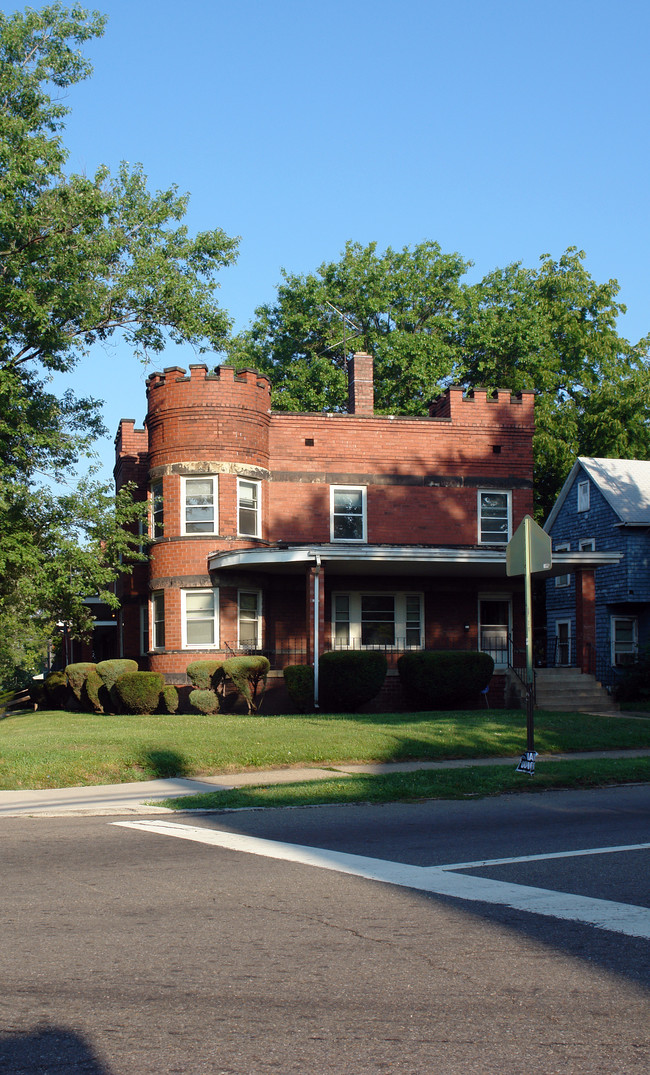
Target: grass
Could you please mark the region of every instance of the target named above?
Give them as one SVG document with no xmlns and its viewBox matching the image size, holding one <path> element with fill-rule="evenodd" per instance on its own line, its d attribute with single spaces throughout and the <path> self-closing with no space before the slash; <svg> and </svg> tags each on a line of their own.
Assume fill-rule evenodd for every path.
<svg viewBox="0 0 650 1075">
<path fill-rule="evenodd" d="M 232 715 L 104 716 L 56 711 L 10 713 L 0 724 L 0 789 L 31 789 L 116 783 L 179 775 L 184 776 L 303 765 L 324 765 L 345 762 L 375 762 L 516 756 L 526 748 L 525 716 L 521 711 L 481 710 L 477 711 L 404 714 L 278 716 L 258 717 Z M 650 718 L 616 718 L 541 711 L 536 713 L 536 750 L 546 753 L 650 747 Z"/>
<path fill-rule="evenodd" d="M 431 770 L 383 775 L 360 775 L 292 784 L 259 786 L 175 798 L 155 803 L 175 810 L 227 810 L 236 808 L 306 806 L 329 804 L 380 803 L 429 799 L 461 799 L 485 797 L 518 792 L 537 792 L 551 789 L 600 787 L 608 785 L 650 781 L 650 758 L 574 760 L 539 763 L 533 776 L 517 773 L 514 766 L 486 766 L 449 770 Z"/>
</svg>

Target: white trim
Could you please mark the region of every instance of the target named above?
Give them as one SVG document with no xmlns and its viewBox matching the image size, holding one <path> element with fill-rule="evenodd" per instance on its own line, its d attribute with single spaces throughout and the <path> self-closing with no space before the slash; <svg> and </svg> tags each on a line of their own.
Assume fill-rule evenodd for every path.
<svg viewBox="0 0 650 1075">
<path fill-rule="evenodd" d="M 330 485 L 330 538 L 331 542 L 360 544 L 367 542 L 367 487 L 355 485 Z M 360 514 L 362 533 L 361 537 L 356 538 L 335 536 L 335 520 L 337 516 L 344 516 L 346 513 L 342 512 L 335 513 L 335 496 L 337 492 L 361 492 L 361 514 Z M 356 513 L 347 513 L 356 518 Z"/>
<path fill-rule="evenodd" d="M 610 657 L 612 667 L 625 668 L 627 664 L 632 662 L 616 661 L 617 651 L 616 626 L 618 622 L 629 622 L 632 626 L 632 639 L 630 649 L 622 650 L 621 652 L 632 654 L 632 660 L 636 659 L 638 652 L 638 617 L 634 615 L 611 614 L 610 619 Z"/>
<path fill-rule="evenodd" d="M 191 536 L 215 536 L 218 532 L 218 475 L 193 474 L 181 477 L 181 529 L 181 534 Z M 188 505 L 187 482 L 203 481 L 212 485 L 212 528 L 207 530 L 188 530 L 188 522 L 187 517 Z"/>
<path fill-rule="evenodd" d="M 165 523 L 164 516 L 164 491 L 163 478 L 161 477 L 154 480 L 150 483 L 148 496 L 150 508 L 149 536 L 156 541 L 164 536 Z M 155 506 L 156 497 L 154 492 L 157 487 L 160 487 L 160 519 L 158 520 L 161 532 L 157 534 L 156 529 L 157 522 L 155 516 L 156 515 Z"/>
<path fill-rule="evenodd" d="M 339 589 L 331 594 L 331 618 L 332 646 L 337 649 L 356 648 L 364 649 L 391 648 L 402 650 L 411 649 L 424 649 L 424 593 L 419 591 L 372 590 L 364 591 Z M 393 620 L 386 622 L 392 625 L 392 640 L 367 643 L 362 643 L 363 617 L 363 604 L 364 598 L 391 598 L 393 602 Z M 416 644 L 407 642 L 407 630 L 409 622 L 415 623 L 407 618 L 407 598 L 417 598 L 419 606 L 419 615 L 418 622 L 419 642 Z M 348 599 L 348 617 L 337 619 L 336 612 L 337 598 L 344 598 Z M 348 624 L 347 641 L 336 641 L 336 624 Z"/>
<path fill-rule="evenodd" d="M 165 622 L 166 614 L 164 589 L 151 592 L 150 607 L 150 625 L 149 629 L 151 645 L 151 649 L 159 652 L 165 650 Z M 162 645 L 156 645 L 156 626 L 157 622 L 162 622 L 163 640 Z M 162 621 L 156 621 L 155 610 L 156 602 L 158 598 L 162 598 Z"/>
<path fill-rule="evenodd" d="M 578 542 L 578 551 L 583 551 L 592 552 L 596 550 L 596 545 L 595 538 L 587 538 L 585 539 L 580 539 Z"/>
<path fill-rule="evenodd" d="M 507 667 L 508 660 L 511 656 L 511 645 L 510 641 L 513 629 L 512 592 L 482 592 L 478 594 L 477 609 L 477 651 L 488 653 L 493 657 L 495 670 L 500 670 Z M 481 615 L 481 605 L 488 602 L 502 603 L 507 605 L 508 620 L 507 624 L 484 624 Z M 506 628 L 505 646 L 497 646 L 483 645 L 483 627 L 497 627 Z M 502 654 L 506 658 L 498 660 L 496 654 Z"/>
<path fill-rule="evenodd" d="M 238 589 L 237 600 L 237 644 L 239 648 L 261 648 L 262 642 L 262 591 L 255 588 L 242 588 Z M 241 636 L 241 598 L 243 594 L 253 595 L 257 598 L 256 607 L 256 639 L 253 643 L 247 642 L 242 643 Z"/>
<path fill-rule="evenodd" d="M 258 538 L 261 537 L 261 514 L 262 506 L 261 499 L 262 495 L 261 482 L 255 479 L 238 477 L 237 482 L 237 532 L 238 536 Z M 255 531 L 253 532 L 242 530 L 240 523 L 240 511 L 243 507 L 241 495 L 241 490 L 243 485 L 255 487 L 255 494 L 253 500 L 254 504 L 254 508 L 244 508 L 244 510 L 255 511 Z"/>
<path fill-rule="evenodd" d="M 217 588 L 203 588 L 199 589 L 181 590 L 181 626 L 182 648 L 193 650 L 205 650 L 218 649 L 219 645 L 219 592 Z M 188 642 L 187 636 L 188 616 L 188 598 L 200 595 L 211 595 L 211 613 L 201 616 L 197 616 L 194 622 L 211 623 L 213 638 L 211 642 Z"/>
<path fill-rule="evenodd" d="M 577 482 L 577 512 L 582 513 L 590 510 L 590 483 L 589 479 Z"/>
<path fill-rule="evenodd" d="M 482 545 L 501 545 L 505 547 L 512 536 L 512 491 L 505 489 L 479 489 L 477 492 L 477 516 L 478 542 Z M 482 496 L 506 496 L 506 511 L 507 515 L 506 524 L 506 535 L 499 539 L 483 537 L 482 514 Z"/>
</svg>

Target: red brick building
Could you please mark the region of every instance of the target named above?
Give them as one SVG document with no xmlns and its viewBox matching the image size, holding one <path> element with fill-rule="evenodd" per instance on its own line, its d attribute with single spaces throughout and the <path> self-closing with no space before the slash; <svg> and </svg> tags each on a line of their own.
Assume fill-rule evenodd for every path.
<svg viewBox="0 0 650 1075">
<path fill-rule="evenodd" d="M 189 374 L 175 366 L 148 377 L 148 409 L 143 430 L 122 419 L 116 439 L 116 484 L 133 481 L 151 504 L 151 560 L 123 578 L 118 651 L 180 684 L 188 662 L 252 648 L 267 653 L 275 670 L 333 647 L 380 646 L 393 656 L 408 648 L 487 649 L 503 669 L 510 645 L 523 646 L 523 601 L 521 580 L 506 577 L 505 545 L 525 514 L 533 511 L 533 393 L 448 390 L 431 406 L 429 417 L 376 416 L 373 412 L 373 358 L 360 352 L 351 360 L 349 413 L 272 413 L 268 378 L 249 370 L 191 365 Z"/>
</svg>

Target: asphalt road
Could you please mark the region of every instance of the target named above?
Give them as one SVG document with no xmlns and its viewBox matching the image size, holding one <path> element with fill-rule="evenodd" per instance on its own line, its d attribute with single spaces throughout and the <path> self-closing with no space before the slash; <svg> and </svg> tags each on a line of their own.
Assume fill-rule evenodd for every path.
<svg viewBox="0 0 650 1075">
<path fill-rule="evenodd" d="M 285 1073 L 351 1075 L 392 1072 L 412 1075 L 646 1073 L 650 1065 L 650 787 L 563 792 L 464 802 L 237 812 L 198 816 L 172 815 L 161 828 L 158 815 L 124 825 L 114 818 L 4 819 L 0 824 L 4 929 L 0 957 L 0 1072 L 104 1075 Z"/>
</svg>

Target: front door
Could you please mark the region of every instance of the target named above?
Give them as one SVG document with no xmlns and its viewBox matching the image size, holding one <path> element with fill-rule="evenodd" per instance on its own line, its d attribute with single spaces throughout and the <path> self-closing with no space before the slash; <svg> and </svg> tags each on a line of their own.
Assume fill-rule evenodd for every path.
<svg viewBox="0 0 650 1075">
<path fill-rule="evenodd" d="M 567 666 L 571 664 L 571 620 L 558 620 L 556 623 L 556 664 L 562 666 Z"/>
</svg>

